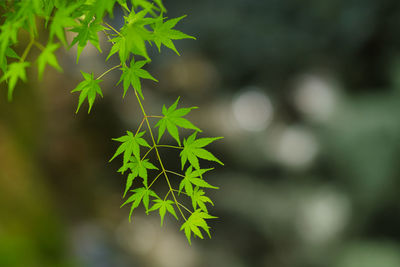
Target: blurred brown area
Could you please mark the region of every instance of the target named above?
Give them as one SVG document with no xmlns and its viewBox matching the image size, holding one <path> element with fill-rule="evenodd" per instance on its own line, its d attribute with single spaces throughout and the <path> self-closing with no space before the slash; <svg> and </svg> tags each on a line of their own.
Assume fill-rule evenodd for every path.
<svg viewBox="0 0 400 267">
<path fill-rule="evenodd" d="M 86 114 L 87 104 L 76 115 L 77 95 L 69 93 L 81 80 L 80 70 L 97 74 L 119 63 L 113 58 L 104 64 L 109 47 L 106 37 L 100 36 L 103 55 L 90 46 L 83 51 L 79 65 L 75 64 L 76 51 L 59 51 L 58 56 L 63 73 L 47 68 L 42 81 L 37 81 L 35 67 L 28 72 L 29 84 L 18 83 L 12 103 L 7 101 L 5 83 L 0 86 L 0 266 L 154 266 L 189 267 L 194 266 L 343 267 L 400 267 L 400 170 L 399 166 L 400 146 L 400 52 L 400 2 L 394 0 L 308 1 L 249 0 L 195 1 L 170 0 L 167 4 L 169 17 L 188 15 L 177 27 L 184 32 L 196 36 L 197 40 L 175 41 L 181 57 L 163 47 L 160 55 L 154 47 L 149 47 L 153 61 L 148 70 L 160 83 L 143 81 L 146 111 L 159 116 L 163 104 L 170 105 L 179 95 L 181 106 L 199 106 L 188 117 L 203 130 L 202 136 L 225 136 L 209 148 L 226 165 L 217 168 L 206 178 L 221 189 L 206 191 L 215 204 L 209 211 L 219 218 L 212 222 L 212 239 L 196 240 L 189 246 L 175 219 L 167 217 L 164 226 L 160 228 L 157 214 L 146 215 L 141 208 L 134 215 L 132 223 L 128 223 L 129 208 L 121 208 L 125 177 L 115 171 L 120 167 L 118 161 L 107 163 L 118 145 L 110 139 L 137 128 L 143 118 L 131 90 L 123 100 L 121 86 L 116 86 L 120 74 L 117 70 L 106 76 L 101 84 L 105 98 L 97 98 L 91 114 Z M 180 169 L 175 151 L 164 150 L 162 155 L 170 169 Z M 114 19 L 108 21 L 118 28 L 122 16 L 116 8 Z M 161 183 L 157 190 L 166 190 Z"/>
</svg>

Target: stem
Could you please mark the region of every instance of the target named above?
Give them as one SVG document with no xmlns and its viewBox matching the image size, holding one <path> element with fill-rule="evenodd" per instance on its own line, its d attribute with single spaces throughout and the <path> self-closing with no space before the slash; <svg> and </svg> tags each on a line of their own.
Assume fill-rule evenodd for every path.
<svg viewBox="0 0 400 267">
<path fill-rule="evenodd" d="M 176 199 L 175 195 L 172 190 L 172 187 L 169 180 L 167 173 L 165 169 L 158 151 L 157 147 L 151 128 L 149 121 L 145 112 L 143 106 L 139 97 L 136 90 L 135 89 L 135 94 L 143 114 L 145 117 L 145 118 L 149 131 L 153 144 L 155 150 L 161 167 L 164 174 L 165 178 L 170 190 L 174 200 L 181 215 L 184 219 L 186 222 L 186 218 L 184 215 L 182 211 L 179 207 L 178 202 Z"/>
<path fill-rule="evenodd" d="M 163 174 L 163 172 L 160 172 L 151 183 L 148 187 L 148 189 L 151 187 L 161 174 Z"/>
<path fill-rule="evenodd" d="M 164 116 L 156 116 L 152 115 L 154 116 L 146 116 L 149 118 L 164 118 Z"/>
<path fill-rule="evenodd" d="M 34 43 L 35 42 L 33 37 L 31 35 L 31 39 L 27 47 L 26 47 L 20 60 L 20 62 L 24 62 L 31 48 Z"/>
<path fill-rule="evenodd" d="M 45 51 L 45 47 L 41 44 L 39 42 L 35 41 L 34 44 L 35 46 L 39 48 L 39 49 L 43 51 L 44 49 Z"/>
<path fill-rule="evenodd" d="M 119 35 L 120 35 L 120 32 L 118 31 L 113 27 L 106 22 L 103 23 L 105 24 L 111 29 Z"/>
<path fill-rule="evenodd" d="M 183 147 L 179 146 L 165 145 L 157 145 L 157 147 L 161 147 L 172 148 L 179 149 L 183 149 Z"/>
<path fill-rule="evenodd" d="M 109 72 L 121 66 L 121 64 L 118 65 L 113 67 L 109 69 L 102 74 L 98 77 L 95 79 L 97 80 L 101 78 Z"/>
<path fill-rule="evenodd" d="M 181 206 L 187 211 L 191 214 L 192 214 L 192 212 L 182 204 L 178 202 L 179 205 Z M 178 209 L 179 209 L 179 208 L 178 207 Z"/>
<path fill-rule="evenodd" d="M 187 195 L 188 197 L 192 197 L 186 193 L 182 191 L 180 193 Z M 179 190 L 173 189 L 172 191 L 178 192 L 179 194 Z"/>
<path fill-rule="evenodd" d="M 185 178 L 185 176 L 181 174 L 168 170 L 165 171 L 175 175 Z"/>
<path fill-rule="evenodd" d="M 154 149 L 154 146 L 152 146 L 146 153 L 142 158 L 141 160 L 145 159 L 148 154 Z"/>
<path fill-rule="evenodd" d="M 139 132 L 139 131 L 141 128 L 145 120 L 145 117 L 144 117 L 137 130 L 135 134 L 135 137 Z"/>
</svg>

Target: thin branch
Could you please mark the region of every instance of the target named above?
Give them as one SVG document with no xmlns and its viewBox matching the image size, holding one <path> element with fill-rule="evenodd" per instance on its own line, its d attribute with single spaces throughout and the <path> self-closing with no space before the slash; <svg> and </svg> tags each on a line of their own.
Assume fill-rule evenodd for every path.
<svg viewBox="0 0 400 267">
<path fill-rule="evenodd" d="M 165 178 L 170 190 L 172 190 L 172 189 L 172 187 L 162 161 L 159 153 L 157 147 L 156 142 L 153 135 L 149 121 L 145 112 L 143 106 L 139 97 L 135 89 L 135 94 L 143 114 L 145 117 L 145 118 L 149 131 L 153 144 L 155 150 L 161 167 L 164 174 Z M 181 215 L 184 219 L 186 222 L 186 218 L 182 211 L 179 207 L 178 202 L 173 191 L 171 191 L 171 193 L 179 211 Z"/>
<path fill-rule="evenodd" d="M 121 66 L 121 64 L 120 64 L 118 65 L 117 65 L 109 69 L 102 74 L 98 77 L 95 79 L 97 80 L 101 78 L 109 72 Z"/>
</svg>

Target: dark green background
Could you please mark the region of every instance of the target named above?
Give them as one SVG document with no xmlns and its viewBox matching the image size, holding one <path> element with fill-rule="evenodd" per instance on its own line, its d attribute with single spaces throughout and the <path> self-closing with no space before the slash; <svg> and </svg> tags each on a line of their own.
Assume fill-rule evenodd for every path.
<svg viewBox="0 0 400 267">
<path fill-rule="evenodd" d="M 157 214 L 146 216 L 142 209 L 135 212 L 132 224 L 127 223 L 129 208 L 119 209 L 125 177 L 116 173 L 120 162 L 107 163 L 117 145 L 111 138 L 123 135 L 124 131 L 136 129 L 142 118 L 132 91 L 121 101 L 123 89 L 115 85 L 119 78 L 119 71 L 105 77 L 102 86 L 105 99 L 97 99 L 90 115 L 84 114 L 88 106 L 83 106 L 79 114 L 74 114 L 78 97 L 69 93 L 81 80 L 79 69 L 98 74 L 119 63 L 114 59 L 104 64 L 109 45 L 102 35 L 103 54 L 98 54 L 92 46 L 83 51 L 79 65 L 75 66 L 75 50 L 60 51 L 58 55 L 64 74 L 48 68 L 41 83 L 36 80 L 37 72 L 33 67 L 28 74 L 30 83 L 17 85 L 13 102 L 6 102 L 6 86 L 1 84 L 0 111 L 0 266 L 189 266 L 356 267 L 400 267 L 400 121 L 400 2 L 395 0 L 301 1 L 264 0 L 190 1 L 166 0 L 169 18 L 188 14 L 177 28 L 199 39 L 175 42 L 181 57 L 163 47 L 160 56 L 154 47 L 150 49 L 153 62 L 149 70 L 160 82 L 144 82 L 145 107 L 150 114 L 159 114 L 163 103 L 170 105 L 179 95 L 183 106 L 200 106 L 188 117 L 204 131 L 203 136 L 226 136 L 209 149 L 226 163 L 209 174 L 208 181 L 222 189 L 208 192 L 215 204 L 209 211 L 220 218 L 212 222 L 212 240 L 194 240 L 190 248 L 174 218 L 167 218 L 164 227 L 160 229 Z M 178 168 L 177 154 L 166 149 L 162 155 L 171 169 Z M 117 27 L 121 20 L 116 9 L 116 18 L 109 21 Z M 21 33 L 20 50 L 27 37 Z M 255 130 L 243 127 L 248 124 L 257 126 Z"/>
</svg>

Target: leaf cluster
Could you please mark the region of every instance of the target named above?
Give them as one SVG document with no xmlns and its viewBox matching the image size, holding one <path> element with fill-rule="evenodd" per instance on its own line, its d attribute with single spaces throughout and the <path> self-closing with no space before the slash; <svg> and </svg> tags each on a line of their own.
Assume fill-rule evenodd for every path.
<svg viewBox="0 0 400 267">
<path fill-rule="evenodd" d="M 101 54 L 104 48 L 100 46 L 99 36 L 104 34 L 111 46 L 105 61 L 114 56 L 121 62 L 96 77 L 94 73 L 81 71 L 83 79 L 71 92 L 79 94 L 76 112 L 88 101 L 88 114 L 92 110 L 97 96 L 103 97 L 103 91 L 101 87 L 102 77 L 114 70 L 120 71 L 120 79 L 116 85 L 122 84 L 122 97 L 126 97 L 131 87 L 143 114 L 143 120 L 136 131 L 126 131 L 126 135 L 113 139 L 120 144 L 110 161 L 118 157 L 122 158 L 122 165 L 118 172 L 127 176 L 123 198 L 127 198 L 121 206 L 130 205 L 129 221 L 134 210 L 143 204 L 147 214 L 158 210 L 162 226 L 167 212 L 177 220 L 183 220 L 182 228 L 190 244 L 192 234 L 203 239 L 202 230 L 210 236 L 209 227 L 205 220 L 216 218 L 208 213 L 207 204 L 214 205 L 210 198 L 206 196 L 204 190 L 219 188 L 208 183 L 203 176 L 213 169 L 201 169 L 201 159 L 224 164 L 204 147 L 221 138 L 197 138 L 197 134 L 203 132 L 185 116 L 198 107 L 178 108 L 179 97 L 170 107 L 163 106 L 160 115 L 147 115 L 142 103 L 145 98 L 142 89 L 142 79 L 157 81 L 146 69 L 151 60 L 148 51 L 148 46 L 155 46 L 160 53 L 163 46 L 180 55 L 175 44 L 176 40 L 195 38 L 176 29 L 176 25 L 186 16 L 168 19 L 165 15 L 167 11 L 161 0 L 2 0 L 0 6 L 2 16 L 0 28 L 0 82 L 6 82 L 8 89 L 8 100 L 12 99 L 14 91 L 20 81 L 26 82 L 30 67 L 37 65 L 38 71 L 38 79 L 42 79 L 46 66 L 50 66 L 62 73 L 62 69 L 57 59 L 57 50 L 61 47 L 68 49 L 77 45 L 77 64 L 85 48 L 91 43 Z M 170 170 L 165 165 L 160 155 L 159 149 L 180 149 L 181 174 Z M 124 14 L 122 26 L 118 28 L 110 25 L 116 8 L 120 8 Z M 22 53 L 17 53 L 15 48 L 22 33 L 29 36 L 29 41 Z M 160 197 L 161 193 L 153 191 L 155 182 L 165 181 L 168 190 Z M 166 132 L 176 141 L 177 146 L 159 143 Z M 39 28 L 42 24 L 47 32 L 46 42 L 42 44 L 39 37 Z M 186 138 L 182 138 L 180 133 L 183 128 L 194 132 Z M 69 43 L 66 37 L 68 31 L 75 37 Z M 156 161 L 150 162 L 151 152 L 156 156 Z M 156 119 L 154 129 L 149 122 L 151 119 Z M 135 179 L 140 186 L 134 186 Z M 157 129 L 157 139 L 153 133 Z M 187 203 L 191 203 L 192 207 L 186 207 Z M 149 129 L 143 130 L 144 124 Z M 111 19 L 105 20 L 106 15 Z"/>
</svg>

